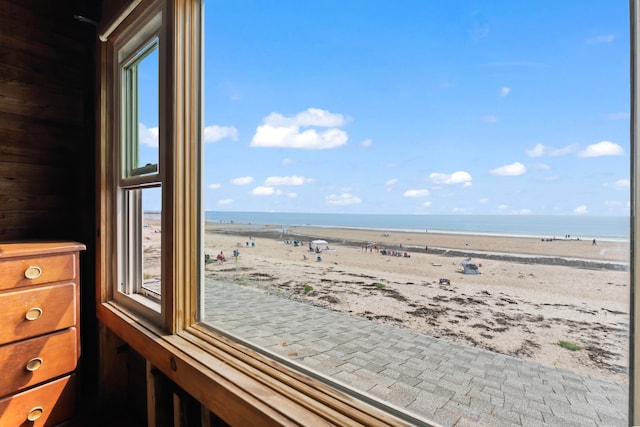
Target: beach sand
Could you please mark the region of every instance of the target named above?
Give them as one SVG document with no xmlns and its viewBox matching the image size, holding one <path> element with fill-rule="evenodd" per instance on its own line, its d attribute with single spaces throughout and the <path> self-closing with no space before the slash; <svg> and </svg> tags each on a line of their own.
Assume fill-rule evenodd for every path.
<svg viewBox="0 0 640 427">
<path fill-rule="evenodd" d="M 225 263 L 206 263 L 205 277 L 235 283 L 347 314 L 410 329 L 431 336 L 617 382 L 628 383 L 628 351 L 630 275 L 628 270 L 629 242 L 617 242 L 564 239 L 549 241 L 533 238 L 402 232 L 334 228 L 261 226 L 207 223 L 204 252 L 213 258 L 222 250 L 228 258 Z M 474 275 L 461 273 L 464 254 L 469 254 L 481 273 Z M 160 236 L 158 224 L 151 223 L 145 230 L 145 239 L 153 247 Z M 330 249 L 317 254 L 309 251 L 308 242 L 315 239 L 325 239 Z M 379 243 L 379 248 L 407 252 L 408 257 L 384 255 L 376 251 L 374 243 Z M 562 341 L 578 345 L 580 350 L 571 350 L 558 345 Z M 553 265 L 557 258 L 572 261 L 565 265 Z M 241 253 L 236 261 L 232 255 L 235 249 Z M 450 284 L 440 284 L 440 279 L 448 279 Z M 498 255 L 494 260 L 483 254 Z"/>
</svg>

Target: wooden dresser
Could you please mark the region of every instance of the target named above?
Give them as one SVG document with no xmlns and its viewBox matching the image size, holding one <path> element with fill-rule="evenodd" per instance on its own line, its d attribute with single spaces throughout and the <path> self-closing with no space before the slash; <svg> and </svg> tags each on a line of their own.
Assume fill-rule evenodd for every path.
<svg viewBox="0 0 640 427">
<path fill-rule="evenodd" d="M 76 369 L 80 355 L 79 312 L 80 307 L 79 252 L 85 249 L 84 245 L 74 242 L 22 242 L 18 243 L 0 243 L 0 426 L 27 426 L 32 427 L 53 426 L 74 416 L 76 402 Z"/>
</svg>

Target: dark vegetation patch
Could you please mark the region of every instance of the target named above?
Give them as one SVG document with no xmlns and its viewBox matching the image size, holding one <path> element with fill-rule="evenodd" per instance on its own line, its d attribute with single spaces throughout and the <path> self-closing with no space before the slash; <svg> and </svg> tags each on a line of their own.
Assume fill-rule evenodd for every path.
<svg viewBox="0 0 640 427">
<path fill-rule="evenodd" d="M 442 315 L 446 313 L 446 309 L 442 308 L 436 308 L 420 307 L 413 311 L 409 311 L 406 313 L 414 316 L 435 319 Z"/>
<path fill-rule="evenodd" d="M 254 273 L 250 273 L 249 276 L 254 278 L 258 278 L 264 280 L 272 281 L 277 280 L 277 278 L 269 274 L 265 273 L 256 272 Z"/>
<path fill-rule="evenodd" d="M 338 298 L 332 295 L 324 295 L 318 298 L 320 300 L 326 301 L 332 304 L 337 304 L 341 301 Z"/>
</svg>

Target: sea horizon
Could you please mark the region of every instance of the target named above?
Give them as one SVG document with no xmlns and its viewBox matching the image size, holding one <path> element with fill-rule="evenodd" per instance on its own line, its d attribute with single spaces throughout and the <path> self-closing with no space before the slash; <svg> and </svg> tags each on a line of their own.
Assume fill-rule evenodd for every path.
<svg viewBox="0 0 640 427">
<path fill-rule="evenodd" d="M 277 225 L 285 229 L 291 227 L 350 228 L 385 231 L 428 232 L 454 234 L 466 234 L 550 238 L 596 239 L 601 240 L 630 241 L 630 218 L 625 216 L 526 215 L 454 214 L 353 214 L 272 212 L 224 211 L 205 211 L 205 222 L 272 226 Z"/>
</svg>

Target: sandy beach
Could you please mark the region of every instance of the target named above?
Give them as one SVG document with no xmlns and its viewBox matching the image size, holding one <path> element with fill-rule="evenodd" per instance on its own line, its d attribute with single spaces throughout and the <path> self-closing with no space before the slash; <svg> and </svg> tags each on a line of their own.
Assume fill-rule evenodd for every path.
<svg viewBox="0 0 640 427">
<path fill-rule="evenodd" d="M 628 350 L 630 277 L 628 269 L 629 242 L 590 241 L 573 239 L 545 240 L 533 238 L 399 232 L 337 228 L 261 226 L 207 223 L 204 252 L 213 259 L 223 250 L 226 262 L 208 262 L 205 267 L 205 277 L 240 285 L 351 315 L 410 329 L 427 335 L 621 383 L 628 382 Z M 145 275 L 156 276 L 160 231 L 159 223 L 149 222 L 145 232 Z M 468 255 L 481 274 L 463 274 L 461 263 Z M 317 239 L 327 240 L 320 253 L 310 252 L 308 243 Z M 561 341 L 578 347 L 572 350 L 561 346 Z M 400 256 L 382 255 L 393 251 Z M 236 260 L 233 256 L 234 250 L 240 252 Z M 566 265 L 556 264 L 562 259 Z"/>
<path fill-rule="evenodd" d="M 433 336 L 617 382 L 627 382 L 629 309 L 628 242 L 591 241 L 572 239 L 547 240 L 534 238 L 399 232 L 384 232 L 371 230 L 307 227 L 282 228 L 233 224 L 207 224 L 204 252 L 214 258 L 222 250 L 227 257 L 227 262 L 206 264 L 206 277 L 239 284 L 374 321 L 389 323 Z M 461 263 L 465 258 L 466 253 L 478 267 L 480 274 L 463 274 Z M 328 241 L 321 253 L 310 252 L 308 243 L 316 238 Z M 541 257 L 560 258 L 572 261 L 567 265 L 551 265 L 539 262 Z M 560 345 L 561 341 L 578 346 L 578 350 L 568 349 Z M 485 258 L 482 253 L 503 255 L 495 259 Z M 382 255 L 385 251 L 395 251 L 402 256 Z M 234 250 L 240 252 L 237 261 L 232 255 Z M 583 260 L 594 261 L 585 268 Z M 439 279 L 447 279 L 449 284 L 441 284 Z"/>
</svg>

